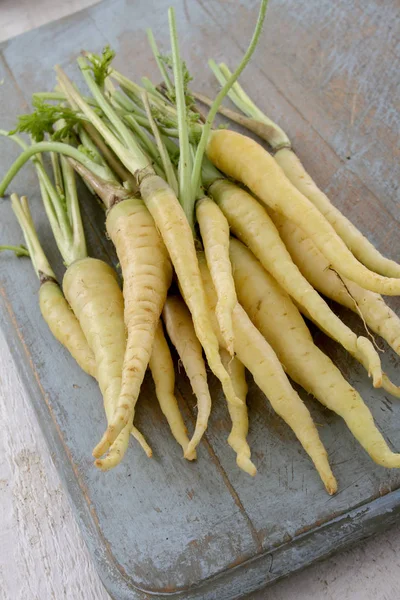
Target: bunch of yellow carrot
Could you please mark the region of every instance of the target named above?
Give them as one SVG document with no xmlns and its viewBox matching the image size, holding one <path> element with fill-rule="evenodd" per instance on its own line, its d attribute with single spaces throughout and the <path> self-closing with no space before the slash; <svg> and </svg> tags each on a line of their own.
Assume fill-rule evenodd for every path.
<svg viewBox="0 0 400 600">
<path fill-rule="evenodd" d="M 374 385 L 400 397 L 400 390 L 385 374 L 371 335 L 359 336 L 341 321 L 318 292 L 358 312 L 366 327 L 381 335 L 400 355 L 400 320 L 379 295 L 400 295 L 400 265 L 383 257 L 318 188 L 293 152 L 287 135 L 255 106 L 237 81 L 253 52 L 262 29 L 267 3 L 262 0 L 255 32 L 243 60 L 232 75 L 226 65 L 209 64 L 223 87 L 213 102 L 188 90 L 188 73 L 180 55 L 173 9 L 169 11 L 172 59 L 163 59 L 150 30 L 149 41 L 165 84 L 156 88 L 147 78 L 140 86 L 112 68 L 113 53 L 106 47 L 101 57 L 87 52 L 77 62 L 92 96 L 83 96 L 58 66 L 56 92 L 35 94 L 33 114 L 21 116 L 16 130 L 30 133 L 34 139 L 30 146 L 11 134 L 24 150 L 0 184 L 0 196 L 28 158 L 35 163 L 44 206 L 66 268 L 61 290 L 40 245 L 26 200 L 12 195 L 12 207 L 21 226 L 40 284 L 40 309 L 55 337 L 67 348 L 84 370 L 97 379 L 103 396 L 107 425 L 103 436 L 94 449 L 95 465 L 104 471 L 117 465 L 125 454 L 131 432 L 150 456 L 151 448 L 134 426 L 135 408 L 147 367 L 151 371 L 162 411 L 187 460 L 195 460 L 197 447 L 206 429 L 213 404 L 207 382 L 206 363 L 222 384 L 232 424 L 228 442 L 236 453 L 238 466 L 251 475 L 257 474 L 247 439 L 249 424 L 247 413 L 245 367 L 279 416 L 289 425 L 313 462 L 329 494 L 338 488 L 324 447 L 308 409 L 290 383 L 288 375 L 325 406 L 337 413 L 373 460 L 386 467 L 400 467 L 400 455 L 390 450 L 362 399 L 327 356 L 314 343 L 301 312 L 363 364 Z M 123 292 L 112 267 L 87 255 L 73 171 L 80 175 L 105 206 L 107 235 L 115 246 L 123 277 Z M 174 367 L 166 337 L 175 348 L 196 396 L 198 412 L 194 433 L 189 439 L 174 393 Z M 211 129 L 217 111 L 257 133 L 269 144 L 272 154 L 251 138 L 227 129 Z M 40 156 L 51 152 L 54 178 L 48 176 Z M 195 108 L 195 97 L 212 107 L 205 120 Z M 220 105 L 226 93 L 245 116 Z"/>
</svg>

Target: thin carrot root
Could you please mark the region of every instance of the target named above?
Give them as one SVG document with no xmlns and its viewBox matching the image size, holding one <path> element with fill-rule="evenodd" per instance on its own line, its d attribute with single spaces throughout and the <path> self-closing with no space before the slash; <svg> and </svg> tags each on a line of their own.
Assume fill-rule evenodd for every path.
<svg viewBox="0 0 400 600">
<path fill-rule="evenodd" d="M 231 357 L 229 352 L 221 348 L 220 353 L 222 362 L 230 375 L 234 385 L 237 396 L 243 400 L 243 407 L 237 407 L 227 403 L 228 409 L 232 423 L 232 427 L 228 439 L 228 443 L 237 454 L 236 462 L 241 469 L 252 476 L 256 476 L 257 470 L 251 459 L 251 451 L 246 439 L 249 427 L 248 414 L 246 399 L 248 388 L 245 376 L 245 366 L 235 357 Z"/>
<path fill-rule="evenodd" d="M 150 458 L 154 455 L 151 448 L 147 442 L 143 434 L 134 426 L 132 426 L 130 433 L 138 442 L 146 454 L 148 458 Z"/>
<path fill-rule="evenodd" d="M 82 369 L 96 379 L 96 365 L 94 355 L 88 344 L 79 322 L 70 307 L 57 283 L 53 281 L 48 280 L 41 284 L 39 292 L 39 303 L 41 312 L 43 317 L 55 338 L 67 349 Z"/>
<path fill-rule="evenodd" d="M 361 336 L 357 338 L 357 352 L 354 356 L 367 370 L 368 376 L 372 378 L 373 387 L 377 388 L 382 387 L 383 376 L 380 358 L 375 349 L 371 341 L 365 337 Z"/>
<path fill-rule="evenodd" d="M 217 295 L 216 315 L 227 350 L 233 357 L 234 349 L 234 344 L 232 320 L 232 311 L 237 301 L 236 294 L 229 257 L 229 223 L 219 208 L 210 198 L 204 197 L 196 203 L 196 214 L 204 247 L 207 262 Z"/>
<path fill-rule="evenodd" d="M 276 413 L 289 425 L 312 460 L 329 494 L 337 492 L 337 483 L 330 467 L 327 455 L 309 411 L 291 385 L 275 352 L 252 323 L 241 305 L 237 304 L 233 312 L 233 322 L 236 352 L 238 358 L 252 374 L 256 383 L 267 397 Z M 207 267 L 205 259 L 200 258 L 199 262 L 210 310 L 215 309 L 217 299 L 210 274 Z M 213 326 L 218 327 L 216 319 Z M 222 345 L 222 336 L 219 337 Z"/>
<path fill-rule="evenodd" d="M 144 178 L 140 186 L 142 197 L 152 215 L 165 243 L 176 272 L 183 297 L 191 313 L 196 334 L 205 352 L 209 366 L 216 377 L 220 380 L 226 397 L 229 402 L 241 404 L 240 400 L 236 397 L 232 383 L 221 362 L 218 343 L 212 327 L 198 265 L 192 232 L 184 212 L 176 197 L 169 186 L 159 176 L 149 176 Z"/>
<path fill-rule="evenodd" d="M 125 307 L 124 318 L 128 336 L 122 372 L 122 381 L 120 394 L 113 418 L 101 440 L 94 450 L 93 455 L 98 458 L 105 453 L 125 426 L 133 421 L 135 405 L 139 395 L 140 389 L 150 358 L 156 329 L 172 276 L 172 271 L 167 251 L 150 214 L 140 199 L 129 199 L 116 204 L 109 212 L 106 223 L 108 233 L 115 246 L 124 278 L 124 295 Z"/>
<path fill-rule="evenodd" d="M 191 460 L 195 457 L 194 452 L 206 430 L 211 409 L 211 399 L 208 386 L 206 369 L 203 357 L 201 344 L 197 338 L 190 313 L 182 299 L 175 296 L 169 296 L 166 301 L 163 312 L 163 318 L 168 335 L 177 351 L 186 373 L 189 378 L 193 392 L 197 399 L 198 414 L 194 433 L 184 453 L 185 458 Z"/>
<path fill-rule="evenodd" d="M 226 174 L 242 182 L 265 204 L 294 222 L 306 232 L 340 275 L 345 277 L 372 291 L 388 295 L 400 295 L 400 279 L 383 277 L 369 270 L 355 258 L 329 222 L 311 202 L 293 186 L 273 157 L 263 148 L 250 138 L 229 130 L 214 130 L 208 142 L 207 154 L 211 161 Z"/>
<path fill-rule="evenodd" d="M 125 329 L 123 315 L 124 306 L 122 294 L 118 284 L 116 274 L 110 266 L 100 260 L 91 258 L 85 258 L 74 263 L 67 269 L 63 281 L 63 289 L 65 296 L 77 318 L 95 358 L 98 383 L 103 396 L 106 415 L 109 422 L 114 411 L 121 387 L 121 374 L 126 344 Z M 117 465 L 125 453 L 129 443 L 130 425 L 126 425 L 114 442 L 111 454 L 104 459 L 95 462 L 96 466 L 103 470 L 107 470 Z"/>
<path fill-rule="evenodd" d="M 275 213 L 271 215 L 292 258 L 304 276 L 319 292 L 357 313 L 363 320 L 366 326 L 386 340 L 396 353 L 400 355 L 400 319 L 390 308 L 379 294 L 366 290 L 355 283 L 345 278 L 341 278 L 334 270 L 330 268 L 330 263 L 318 249 L 310 238 L 296 225 L 283 217 Z"/>
<path fill-rule="evenodd" d="M 326 218 L 357 259 L 372 271 L 387 277 L 400 278 L 400 265 L 394 261 L 384 257 L 362 233 L 331 203 L 329 199 L 319 188 L 304 168 L 300 160 L 290 148 L 284 148 L 277 151 L 273 156 L 291 182 Z"/>
<path fill-rule="evenodd" d="M 165 338 L 161 319 L 156 330 L 151 357 L 149 363 L 149 367 L 154 381 L 157 397 L 162 411 L 167 420 L 173 436 L 183 449 L 185 457 L 191 460 L 197 459 L 195 451 L 186 456 L 189 440 L 186 427 L 183 420 L 174 392 L 175 382 L 175 374 L 174 367 L 168 344 Z"/>
<path fill-rule="evenodd" d="M 382 376 L 379 356 L 370 340 L 358 336 L 337 317 L 324 300 L 302 274 L 299 269 L 294 263 L 291 256 L 281 238 L 277 229 L 265 208 L 244 190 L 225 180 L 217 180 L 210 188 L 210 193 L 227 218 L 233 233 L 250 248 L 263 265 L 295 300 L 305 314 L 316 323 L 318 327 L 339 343 L 366 368 L 367 372 L 371 374 L 375 387 L 381 386 Z M 277 213 L 273 213 L 273 219 Z"/>
<path fill-rule="evenodd" d="M 238 297 L 254 324 L 273 347 L 289 376 L 322 404 L 342 417 L 356 439 L 376 463 L 388 467 L 400 468 L 400 454 L 396 454 L 391 451 L 375 424 L 371 413 L 356 390 L 346 381 L 337 367 L 313 342 L 311 335 L 299 312 L 287 294 L 265 270 L 253 254 L 239 241 L 231 239 L 230 254 Z"/>
</svg>

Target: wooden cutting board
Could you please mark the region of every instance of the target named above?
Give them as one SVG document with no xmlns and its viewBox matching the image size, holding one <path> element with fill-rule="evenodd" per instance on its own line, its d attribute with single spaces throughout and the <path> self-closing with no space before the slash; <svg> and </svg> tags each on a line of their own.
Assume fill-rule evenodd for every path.
<svg viewBox="0 0 400 600">
<path fill-rule="evenodd" d="M 133 442 L 122 465 L 108 474 L 99 473 L 92 465 L 91 450 L 104 429 L 102 402 L 96 384 L 84 374 L 50 335 L 37 305 L 37 282 L 29 261 L 3 255 L 0 261 L 0 319 L 19 372 L 27 388 L 55 463 L 71 499 L 83 535 L 109 593 L 118 600 L 170 597 L 225 600 L 237 598 L 392 524 L 400 513 L 400 474 L 374 465 L 337 417 L 303 394 L 318 426 L 340 486 L 335 498 L 327 496 L 311 463 L 287 426 L 272 411 L 267 401 L 250 379 L 250 442 L 259 473 L 254 480 L 238 470 L 232 450 L 226 444 L 230 423 L 219 386 L 210 375 L 215 409 L 196 464 L 188 464 L 173 441 L 155 399 L 152 382 L 146 378 L 139 403 L 138 422 L 153 446 L 154 458 L 150 461 Z M 399 160 L 399 89 L 400 55 L 396 45 L 400 18 L 395 3 L 317 0 L 301 3 L 290 0 L 274 0 L 268 11 L 267 24 L 255 58 L 241 80 L 259 106 L 287 130 L 305 166 L 340 208 L 385 254 L 400 259 Z M 179 1 L 111 0 L 2 44 L 0 59 L 0 127 L 12 127 L 17 114 L 27 110 L 31 92 L 51 89 L 54 84 L 53 64 L 59 63 L 79 82 L 75 59 L 82 48 L 98 51 L 108 42 L 117 52 L 116 65 L 134 79 L 144 75 L 157 79 L 156 66 L 147 45 L 145 28 L 151 26 L 163 50 L 168 48 L 167 7 L 175 4 L 183 53 L 195 78 L 193 88 L 213 96 L 217 87 L 205 63 L 210 56 L 236 65 L 244 50 L 256 21 L 257 1 Z M 369 406 L 382 432 L 395 450 L 400 451 L 400 402 L 372 388 L 363 370 L 341 348 L 313 329 L 315 340 L 335 361 Z M 64 271 L 41 208 L 34 169 L 28 164 L 8 190 L 29 195 L 42 243 L 60 277 Z M 83 187 L 81 196 L 91 254 L 115 262 L 114 252 L 104 237 L 104 216 Z M 0 200 L 0 243 L 22 241 L 7 198 Z M 185 377 L 178 375 L 179 400 L 189 427 L 193 427 L 195 404 Z M 384 368 L 394 380 L 400 382 L 399 358 L 385 346 Z M 19 153 L 11 141 L 1 139 L 1 174 Z M 343 319 L 359 332 L 363 330 L 357 317 L 335 306 Z M 400 302 L 391 298 L 390 305 L 400 313 Z"/>
</svg>

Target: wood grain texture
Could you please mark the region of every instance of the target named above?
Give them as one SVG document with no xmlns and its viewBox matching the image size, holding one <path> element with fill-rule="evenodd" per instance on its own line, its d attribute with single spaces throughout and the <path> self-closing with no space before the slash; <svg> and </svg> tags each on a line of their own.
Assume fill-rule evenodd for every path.
<svg viewBox="0 0 400 600">
<path fill-rule="evenodd" d="M 226 443 L 228 427 L 227 414 L 219 388 L 211 378 L 215 408 L 197 466 L 183 463 L 154 401 L 152 385 L 146 380 L 139 410 L 139 423 L 152 442 L 157 458 L 149 463 L 133 445 L 123 465 L 105 476 L 91 468 L 90 449 L 101 431 L 104 419 L 96 387 L 49 337 L 45 324 L 41 321 L 35 298 L 36 281 L 28 263 L 11 259 L 0 266 L 4 295 L 4 326 L 14 354 L 27 384 L 33 383 L 31 396 L 50 445 L 57 449 L 55 459 L 70 492 L 84 534 L 110 590 L 119 598 L 148 597 L 138 589 L 159 592 L 189 588 L 186 598 L 236 598 L 341 546 L 375 531 L 380 523 L 394 521 L 398 494 L 389 494 L 385 500 L 354 512 L 354 527 L 347 527 L 346 514 L 350 510 L 399 487 L 400 477 L 372 464 L 337 418 L 308 400 L 327 447 L 341 488 L 336 498 L 327 498 L 314 470 L 290 432 L 270 410 L 263 395 L 251 384 L 250 438 L 259 473 L 254 481 L 236 469 L 233 454 Z M 375 65 L 362 91 L 373 108 L 385 97 L 387 109 L 392 111 L 391 81 L 380 78 L 379 95 L 368 80 L 380 74 L 375 45 L 362 43 L 357 36 L 341 43 L 340 35 L 346 36 L 339 22 L 377 23 L 375 43 L 386 56 L 395 41 L 388 29 L 398 17 L 386 8 L 384 20 L 376 17 L 382 12 L 379 1 L 364 2 L 362 14 L 342 0 L 332 7 L 328 0 L 300 4 L 289 0 L 272 4 L 265 33 L 254 61 L 243 78 L 259 106 L 285 126 L 306 166 L 332 198 L 381 249 L 395 257 L 400 255 L 395 188 L 384 178 L 387 171 L 398 174 L 396 153 L 383 111 L 376 110 L 367 132 L 381 141 L 376 148 L 377 157 L 361 152 L 367 142 L 362 119 L 351 131 L 353 159 L 348 160 L 349 119 L 356 118 L 356 109 L 348 109 L 340 85 L 330 90 L 321 59 L 334 51 L 342 57 L 333 62 L 332 73 L 344 74 L 345 90 L 357 86 L 360 75 L 355 67 L 364 59 Z M 117 51 L 117 63 L 129 76 L 156 75 L 143 29 L 150 24 L 162 45 L 167 46 L 166 9 L 171 3 L 176 5 L 184 55 L 206 94 L 217 89 L 204 64 L 209 55 L 236 63 L 254 26 L 256 2 L 157 2 L 157 11 L 150 15 L 146 1 L 119 1 L 103 3 L 87 11 L 2 45 L 4 127 L 11 125 L 34 91 L 51 88 L 53 63 L 58 62 L 75 75 L 74 61 L 81 48 L 99 50 L 108 41 Z M 400 449 L 398 425 L 400 406 L 372 388 L 363 372 L 345 353 L 317 331 L 315 340 L 330 354 L 367 401 L 386 437 Z M 29 166 L 15 181 L 12 189 L 24 193 L 29 190 L 46 250 L 62 272 L 44 219 L 38 207 L 38 192 L 33 171 Z M 102 240 L 103 216 L 83 193 L 90 249 L 100 258 L 114 257 L 109 245 Z M 0 237 L 6 243 L 20 238 L 6 201 L 0 203 Z M 193 400 L 182 376 L 178 385 L 188 404 L 187 414 L 194 414 Z M 384 367 L 394 378 L 400 361 L 388 351 Z M 7 166 L 18 151 L 4 141 L 2 163 Z M 216 578 L 205 587 L 193 587 L 238 565 L 228 578 Z M 359 327 L 356 317 L 340 312 L 353 327 Z M 374 159 L 386 165 L 380 172 Z M 221 27 L 231 34 L 221 37 Z M 8 325 L 15 315 L 14 330 Z M 308 533 L 322 526 L 317 535 Z M 258 554 L 260 559 L 244 563 Z M 64 380 L 56 373 L 68 373 Z M 323 22 L 325 34 L 319 35 Z"/>
<path fill-rule="evenodd" d="M 109 596 L 101 584 L 88 551 L 83 543 L 73 514 L 66 498 L 62 485 L 42 436 L 28 396 L 14 368 L 15 364 L 5 343 L 4 336 L 0 333 L 1 360 L 0 366 L 0 496 L 1 548 L 0 581 L 0 600 L 10 600 L 80 598 L 87 600 L 108 600 Z"/>
</svg>

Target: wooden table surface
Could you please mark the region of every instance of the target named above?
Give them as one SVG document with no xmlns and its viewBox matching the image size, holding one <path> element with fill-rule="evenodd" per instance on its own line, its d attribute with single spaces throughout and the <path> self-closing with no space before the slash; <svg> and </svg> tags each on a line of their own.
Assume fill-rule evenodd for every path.
<svg viewBox="0 0 400 600">
<path fill-rule="evenodd" d="M 83 542 L 44 441 L 26 393 L 22 387 L 4 339 L 0 334 L 0 600 L 35 600 L 60 599 L 105 600 L 109 598 L 102 586 Z M 400 597 L 400 581 L 398 576 L 400 565 L 400 525 L 390 531 L 375 537 L 351 550 L 312 567 L 253 596 L 252 600 L 270 598 L 281 600 L 337 599 L 346 600 L 392 600 Z M 363 104 L 363 89 L 347 89 L 345 80 L 340 77 L 341 65 L 336 64 L 335 56 L 321 57 L 321 78 L 329 76 L 335 97 L 341 99 L 331 112 L 342 111 L 349 119 L 349 131 L 358 118 L 358 143 L 364 138 L 364 154 L 378 153 L 381 136 L 397 136 L 398 113 L 393 112 L 383 116 L 384 127 L 368 142 L 368 134 L 373 116 Z M 0 4 L 0 41 L 31 27 L 66 14 L 66 3 L 37 0 L 32 18 L 27 18 L 29 3 L 9 0 Z M 383 0 L 381 16 L 373 21 L 372 30 L 360 19 L 359 43 L 366 43 L 366 39 L 379 33 L 380 19 L 393 19 L 393 35 L 398 34 L 398 3 L 393 0 Z M 372 202 L 377 175 L 386 182 L 388 192 L 393 192 L 398 173 L 387 173 L 383 162 L 376 161 L 376 172 L 365 173 L 367 195 L 366 202 Z M 362 173 L 360 150 L 352 154 L 354 141 L 349 133 L 348 150 L 356 172 Z M 76 0 L 68 4 L 71 11 L 93 3 L 89 0 Z M 362 3 L 354 1 L 354 15 L 359 18 L 362 11 Z M 335 138 L 332 124 L 326 119 L 326 134 Z M 399 82 L 393 73 L 393 95 Z M 390 227 L 384 245 L 390 248 Z M 397 45 L 389 41 L 395 56 Z M 336 33 L 320 31 L 319 36 Z M 339 144 L 346 146 L 343 140 L 334 140 Z M 325 119 L 322 113 L 318 118 Z"/>
</svg>

